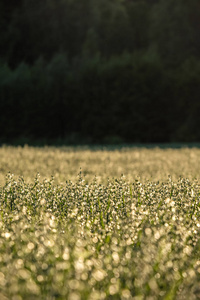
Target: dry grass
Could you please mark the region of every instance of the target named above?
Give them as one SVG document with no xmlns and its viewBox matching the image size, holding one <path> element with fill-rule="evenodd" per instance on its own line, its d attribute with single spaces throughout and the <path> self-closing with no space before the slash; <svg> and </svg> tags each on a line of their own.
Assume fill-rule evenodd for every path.
<svg viewBox="0 0 200 300">
<path fill-rule="evenodd" d="M 108 177 L 113 177 L 118 178 L 122 174 L 126 176 L 127 180 L 131 181 L 138 177 L 142 180 L 167 180 L 169 173 L 175 181 L 181 176 L 186 177 L 190 179 L 199 178 L 200 156 L 200 149 L 195 148 L 169 149 L 162 149 L 156 148 L 152 149 L 140 148 L 124 148 L 117 150 L 92 150 L 83 147 L 78 148 L 64 147 L 57 148 L 53 147 L 38 148 L 28 147 L 0 147 L 0 183 L 3 184 L 6 175 L 9 171 L 16 175 L 23 175 L 26 180 L 31 181 L 35 176 L 39 172 L 42 179 L 49 178 L 53 175 L 57 183 L 64 182 L 69 179 L 73 181 L 76 180 L 81 168 L 86 180 L 91 181 L 96 175 L 99 182 L 106 182 Z"/>
</svg>

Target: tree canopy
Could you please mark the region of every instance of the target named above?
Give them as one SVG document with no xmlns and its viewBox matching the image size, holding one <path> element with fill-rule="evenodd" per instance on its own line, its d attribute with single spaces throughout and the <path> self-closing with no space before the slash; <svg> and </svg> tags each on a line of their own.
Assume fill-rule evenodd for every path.
<svg viewBox="0 0 200 300">
<path fill-rule="evenodd" d="M 0 138 L 1 142 L 24 138 L 32 140 L 41 139 L 55 139 L 59 138 L 74 141 L 100 142 L 107 141 L 143 142 L 200 141 L 200 134 L 197 129 L 200 122 L 198 114 L 200 91 L 200 3 L 196 0 L 187 1 L 183 0 L 63 0 L 17 0 L 8 1 L 2 0 L 0 6 L 0 125 L 3 129 Z"/>
</svg>

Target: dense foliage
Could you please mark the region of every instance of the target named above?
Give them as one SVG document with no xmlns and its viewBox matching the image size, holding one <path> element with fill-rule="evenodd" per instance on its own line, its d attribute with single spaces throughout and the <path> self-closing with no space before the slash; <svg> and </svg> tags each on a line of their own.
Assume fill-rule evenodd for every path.
<svg viewBox="0 0 200 300">
<path fill-rule="evenodd" d="M 55 148 L 11 147 L 0 147 L 0 299 L 5 300 L 39 299 L 82 300 L 118 299 L 127 300 L 158 299 L 195 300 L 199 298 L 200 266 L 199 254 L 200 250 L 199 236 L 200 232 L 200 207 L 199 174 L 200 150 L 196 148 L 168 149 L 122 148 L 116 149 L 111 147 L 106 149 L 81 147 L 74 148 L 68 147 Z M 83 170 L 78 174 L 81 166 Z M 8 173 L 9 170 L 15 174 Z M 171 173 L 172 177 L 166 175 Z"/>
<path fill-rule="evenodd" d="M 122 178 L 108 181 L 106 185 L 97 184 L 95 179 L 88 184 L 83 179 L 81 175 L 75 183 L 67 181 L 65 185 L 55 185 L 53 180 L 40 181 L 38 176 L 29 184 L 21 178 L 16 179 L 12 175 L 8 174 L 5 185 L 0 188 L 0 206 L 1 210 L 0 227 L 0 293 L 1 299 L 60 299 L 79 300 L 89 299 L 93 300 L 108 299 L 199 299 L 200 268 L 199 253 L 200 249 L 199 236 L 200 225 L 199 221 L 200 213 L 199 183 L 182 178 L 175 182 L 170 179 L 165 182 L 141 182 L 137 180 L 131 183 Z"/>
<path fill-rule="evenodd" d="M 42 1 L 37 0 L 5 1 L 0 2 L 0 125 L 1 129 L 0 142 L 12 142 L 21 138 L 27 141 L 42 140 L 55 140 L 59 138 L 69 143 L 81 142 L 143 142 L 200 141 L 199 125 L 200 71 L 200 40 L 199 36 L 200 24 L 200 5 L 198 0 L 187 1 L 165 0 L 49 0 Z"/>
</svg>

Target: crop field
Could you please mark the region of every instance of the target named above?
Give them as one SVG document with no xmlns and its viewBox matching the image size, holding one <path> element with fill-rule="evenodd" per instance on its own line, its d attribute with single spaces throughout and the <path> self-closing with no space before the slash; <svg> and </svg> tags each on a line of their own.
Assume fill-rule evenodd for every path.
<svg viewBox="0 0 200 300">
<path fill-rule="evenodd" d="M 127 299 L 139 300 L 170 299 L 191 300 L 200 299 L 200 168 L 200 149 L 196 148 L 167 149 L 153 148 L 91 148 L 49 147 L 39 148 L 2 146 L 0 150 L 0 300 L 48 299 L 73 300 Z"/>
</svg>

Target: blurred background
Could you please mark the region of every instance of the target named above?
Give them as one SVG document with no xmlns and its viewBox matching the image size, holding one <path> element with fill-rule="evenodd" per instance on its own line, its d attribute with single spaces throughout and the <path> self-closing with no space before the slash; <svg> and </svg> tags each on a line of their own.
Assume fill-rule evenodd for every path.
<svg viewBox="0 0 200 300">
<path fill-rule="evenodd" d="M 200 17 L 200 2 L 195 0 L 44 0 L 1 0 L 0 5 L 0 143 L 21 144 L 25 143 L 34 144 L 55 144 L 132 143 L 200 142 Z"/>
</svg>

